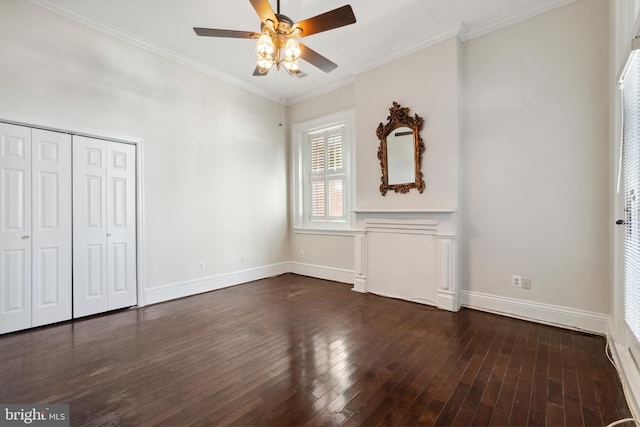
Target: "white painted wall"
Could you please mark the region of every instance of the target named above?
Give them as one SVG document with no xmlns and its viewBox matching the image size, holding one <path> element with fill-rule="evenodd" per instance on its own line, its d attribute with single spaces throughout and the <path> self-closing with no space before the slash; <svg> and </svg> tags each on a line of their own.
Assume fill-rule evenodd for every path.
<svg viewBox="0 0 640 427">
<path fill-rule="evenodd" d="M 456 209 L 458 202 L 458 63 L 457 59 L 459 43 L 457 38 L 453 38 L 358 75 L 355 82 L 355 103 L 357 118 L 356 166 L 357 208 L 362 209 Z M 421 134 L 425 144 L 422 169 L 426 186 L 423 193 L 413 190 L 406 194 L 389 192 L 383 197 L 379 190 L 381 170 L 377 154 L 379 143 L 375 132 L 380 122 L 386 123 L 393 100 L 410 109 L 410 114 L 417 114 L 426 119 Z"/>
<path fill-rule="evenodd" d="M 463 97 L 461 184 L 463 249 L 461 262 L 463 269 L 461 283 L 468 291 L 605 314 L 609 312 L 609 220 L 608 77 L 608 3 L 597 0 L 583 0 L 467 42 L 462 47 Z M 532 277 L 532 290 L 514 289 L 510 284 L 512 273 Z"/>
<path fill-rule="evenodd" d="M 354 266 L 354 237 L 350 234 L 324 234 L 320 235 L 316 234 L 298 233 L 293 232 L 291 242 L 291 260 L 296 262 L 347 270 L 353 270 Z M 304 251 L 304 257 L 299 253 Z"/>
<path fill-rule="evenodd" d="M 284 127 L 279 127 L 280 111 L 278 104 L 234 87 L 20 0 L 3 0 L 0 5 L 0 112 L 79 128 L 144 138 L 145 237 L 146 287 L 151 289 L 284 262 L 288 260 L 289 246 L 287 225 L 286 138 Z M 200 260 L 206 263 L 205 271 L 197 269 Z"/>
<path fill-rule="evenodd" d="M 291 125 L 311 120 L 330 115 L 337 112 L 347 110 L 355 106 L 355 96 L 353 84 L 350 84 L 343 87 L 322 95 L 293 105 L 288 108 L 288 118 Z"/>
</svg>

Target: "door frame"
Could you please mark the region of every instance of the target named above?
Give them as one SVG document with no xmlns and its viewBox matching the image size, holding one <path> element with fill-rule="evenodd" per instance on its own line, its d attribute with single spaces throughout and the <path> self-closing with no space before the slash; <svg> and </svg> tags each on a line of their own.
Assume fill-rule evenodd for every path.
<svg viewBox="0 0 640 427">
<path fill-rule="evenodd" d="M 117 134 L 100 130 L 91 129 L 54 121 L 49 121 L 0 112 L 0 122 L 22 126 L 58 132 L 134 145 L 136 149 L 136 262 L 137 296 L 137 308 L 146 306 L 145 280 L 144 267 L 145 263 L 144 248 L 145 241 L 144 188 L 144 159 L 143 150 L 145 141 L 141 138 Z"/>
<path fill-rule="evenodd" d="M 611 351 L 625 385 L 625 391 L 629 405 L 633 407 L 635 413 L 640 413 L 640 371 L 637 366 L 640 361 L 635 359 L 640 354 L 640 344 L 625 323 L 624 306 L 624 227 L 614 224 L 616 220 L 625 218 L 624 206 L 625 202 L 624 181 L 621 159 L 622 143 L 622 117 L 621 92 L 618 86 L 626 68 L 632 50 L 637 48 L 632 41 L 636 35 L 640 34 L 640 16 L 634 3 L 616 3 L 610 9 L 615 31 L 611 34 L 613 38 L 613 53 L 610 66 L 611 75 L 610 86 L 610 168 L 611 172 L 610 227 L 611 292 L 610 297 L 610 316 L 607 336 Z M 629 16 L 634 16 L 634 22 L 632 26 L 627 21 Z"/>
</svg>

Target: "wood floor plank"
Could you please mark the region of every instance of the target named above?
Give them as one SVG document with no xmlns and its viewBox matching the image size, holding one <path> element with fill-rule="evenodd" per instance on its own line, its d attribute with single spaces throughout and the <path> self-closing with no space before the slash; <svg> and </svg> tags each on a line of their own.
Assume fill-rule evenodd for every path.
<svg viewBox="0 0 640 427">
<path fill-rule="evenodd" d="M 603 425 L 630 415 L 616 371 L 604 356 L 604 338 L 467 309 L 453 313 L 414 303 L 352 292 L 348 285 L 289 274 L 134 310 L 123 310 L 64 323 L 0 336 L 0 403 L 69 403 L 72 425 L 172 426 L 193 425 L 331 426 L 382 425 Z"/>
<path fill-rule="evenodd" d="M 494 405 L 494 411 L 491 417 L 490 426 L 502 426 L 509 425 L 509 421 L 512 411 L 518 381 L 524 354 L 526 343 L 526 337 L 525 333 L 528 325 L 520 323 L 519 327 L 515 332 L 515 337 L 508 367 L 497 398 Z M 489 401 L 484 401 L 487 405 L 493 403 Z"/>
<path fill-rule="evenodd" d="M 527 425 L 544 425 L 546 421 L 547 416 L 546 412 L 547 408 L 549 385 L 548 377 L 549 357 L 548 332 L 549 328 L 545 327 L 539 332 L 538 339 L 537 351 L 535 360 L 534 377 L 532 385 L 531 397 L 529 407 L 529 413 Z"/>
<path fill-rule="evenodd" d="M 547 403 L 546 408 L 545 415 L 546 419 L 544 425 L 549 426 L 553 426 L 560 427 L 565 425 L 564 412 L 563 407 L 556 405 L 552 403 Z"/>
</svg>

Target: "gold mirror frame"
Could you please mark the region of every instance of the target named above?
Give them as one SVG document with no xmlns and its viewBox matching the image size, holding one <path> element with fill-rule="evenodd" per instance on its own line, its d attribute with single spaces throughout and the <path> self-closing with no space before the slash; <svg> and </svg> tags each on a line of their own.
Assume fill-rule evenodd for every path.
<svg viewBox="0 0 640 427">
<path fill-rule="evenodd" d="M 424 123 L 424 119 L 417 115 L 413 116 L 409 115 L 409 108 L 401 107 L 398 103 L 394 101 L 392 106 L 389 110 L 391 114 L 387 117 L 388 123 L 386 124 L 380 123 L 375 133 L 380 141 L 378 152 L 378 158 L 380 161 L 382 172 L 380 191 L 383 196 L 390 190 L 394 190 L 397 193 L 408 193 L 412 188 L 416 188 L 421 194 L 424 190 L 425 186 L 421 169 L 422 161 L 422 155 L 425 150 L 425 145 L 419 133 Z M 387 139 L 394 130 L 403 127 L 407 127 L 411 129 L 413 133 L 413 139 L 414 165 L 415 169 L 414 174 L 415 180 L 412 182 L 393 184 L 389 184 L 388 155 Z"/>
</svg>

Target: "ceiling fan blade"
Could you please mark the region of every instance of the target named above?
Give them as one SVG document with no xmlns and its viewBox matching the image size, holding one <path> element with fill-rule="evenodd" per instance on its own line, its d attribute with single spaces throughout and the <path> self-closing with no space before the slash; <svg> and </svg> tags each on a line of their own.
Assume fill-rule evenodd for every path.
<svg viewBox="0 0 640 427">
<path fill-rule="evenodd" d="M 253 76 L 266 76 L 270 69 L 264 72 L 263 72 L 259 66 L 256 66 L 255 70 L 254 68 Z"/>
<path fill-rule="evenodd" d="M 278 21 L 268 1 L 269 0 L 249 0 L 252 5 L 256 11 L 262 22 L 267 22 L 265 21 L 270 20 L 277 26 Z"/>
<path fill-rule="evenodd" d="M 299 27 L 302 31 L 302 37 L 305 37 L 314 34 L 333 29 L 352 24 L 356 22 L 356 18 L 350 5 L 346 5 L 344 6 L 297 23 L 294 27 Z"/>
<path fill-rule="evenodd" d="M 256 38 L 260 37 L 260 34 L 254 32 L 246 31 L 226 30 L 220 29 L 200 28 L 194 27 L 195 33 L 200 36 L 214 37 L 237 38 Z"/>
<path fill-rule="evenodd" d="M 335 69 L 338 66 L 327 58 L 321 55 L 315 51 L 311 49 L 302 43 L 299 43 L 301 50 L 301 58 L 325 72 L 328 73 Z"/>
</svg>

